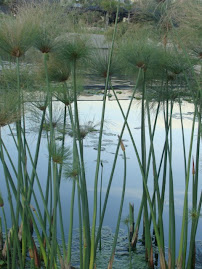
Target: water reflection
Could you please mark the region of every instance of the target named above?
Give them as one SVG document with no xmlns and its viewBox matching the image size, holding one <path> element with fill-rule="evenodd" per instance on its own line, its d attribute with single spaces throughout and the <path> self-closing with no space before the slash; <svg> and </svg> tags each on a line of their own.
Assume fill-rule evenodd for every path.
<svg viewBox="0 0 202 269">
<path fill-rule="evenodd" d="M 104 130 L 101 157 L 103 165 L 103 182 L 102 195 L 104 198 L 118 141 L 118 137 L 124 122 L 118 106 L 116 102 L 108 100 L 106 108 L 106 124 Z M 107 209 L 103 226 L 111 229 L 104 229 L 103 234 L 103 249 L 102 254 L 97 254 L 97 264 L 98 268 L 107 268 L 102 264 L 107 264 L 110 252 L 111 242 L 117 219 L 123 180 L 123 163 L 121 151 L 120 150 L 114 175 Z M 173 162 L 174 190 L 176 217 L 176 223 L 180 223 L 176 227 L 176 234 L 179 239 L 180 232 L 185 184 L 184 167 L 179 114 L 179 108 L 176 104 L 174 107 L 174 116 L 172 125 L 173 129 Z M 125 199 L 122 216 L 123 220 L 129 213 L 129 202 L 134 203 L 135 213 L 136 220 L 142 196 L 142 180 L 137 161 L 128 131 L 124 130 L 123 141 L 126 147 L 127 165 L 127 181 Z M 95 163 L 98 138 L 98 133 L 96 132 L 86 136 L 84 140 L 84 157 L 89 198 L 90 212 L 90 216 L 92 220 L 93 191 L 94 183 Z M 101 113 L 102 106 L 102 102 L 91 102 L 79 101 L 79 113 L 81 121 L 92 121 L 99 122 Z M 60 191 L 62 207 L 65 213 L 64 218 L 66 237 L 68 231 L 71 195 L 71 181 L 67 180 L 63 177 Z M 119 242 L 117 248 L 114 268 L 122 268 L 123 264 L 129 263 L 127 246 L 126 229 L 125 225 L 121 222 L 121 228 L 123 229 L 120 233 Z M 133 105 L 128 120 L 130 126 L 138 149 L 140 152 L 140 113 L 139 101 L 134 100 Z M 163 113 L 161 113 L 157 122 L 157 129 L 155 134 L 154 143 L 157 166 L 159 165 L 161 154 L 164 144 L 164 139 L 165 135 Z M 45 136 L 42 140 L 42 146 L 40 150 L 40 155 L 38 163 L 38 174 L 43 190 L 45 190 L 47 172 L 48 154 Z M 184 101 L 182 105 L 184 114 L 184 120 L 185 142 L 189 145 L 193 105 Z M 37 127 L 31 118 L 30 111 L 26 115 L 26 125 L 30 131 L 27 134 L 27 139 L 32 154 L 34 155 L 36 144 L 36 133 L 32 130 Z M 13 153 L 14 164 L 17 164 L 17 154 L 8 126 L 2 127 L 2 137 L 7 147 L 8 151 Z M 132 259 L 132 268 L 147 268 L 147 265 L 144 266 L 144 255 L 139 245 L 137 254 Z M 168 186 L 166 188 L 164 209 L 165 231 L 165 244 L 168 245 L 168 237 L 166 236 L 168 229 Z M 3 170 L 1 165 L 1 191 L 6 202 L 7 199 L 6 186 L 2 176 Z M 75 236 L 74 240 L 77 240 L 76 230 L 78 226 L 77 200 L 75 200 L 75 211 L 74 222 Z M 153 174 L 150 170 L 148 181 L 149 190 L 153 193 Z M 201 247 L 202 235 L 200 229 L 202 222 L 200 219 L 198 232 L 196 238 L 200 241 L 196 244 Z M 59 102 L 54 102 L 54 111 L 59 111 L 64 109 L 63 105 Z M 122 100 L 121 104 L 125 113 L 128 107 L 129 100 Z M 67 133 L 66 144 L 68 146 L 73 139 Z M 197 259 L 201 261 L 201 248 L 197 248 Z M 37 193 L 37 198 L 42 208 L 41 196 Z M 27 169 L 31 171 L 31 164 L 28 159 Z M 9 206 L 5 201 L 6 212 L 9 212 Z M 76 264 L 76 254 L 71 261 Z M 11 127 L 15 135 L 15 126 L 11 124 Z M 8 225 L 10 222 L 10 214 L 8 214 Z M 140 236 L 142 232 L 142 224 L 139 232 Z M 191 209 L 191 199 L 189 199 L 189 206 Z M 149 141 L 148 130 L 146 139 Z M 159 180 L 161 185 L 162 176 L 160 176 Z M 58 231 L 58 237 L 60 237 L 60 231 Z M 194 149 L 196 142 L 194 141 Z M 199 178 L 201 178 L 201 170 Z M 12 175 L 12 170 L 10 166 L 11 173 Z M 178 245 L 180 240 L 177 240 Z"/>
</svg>

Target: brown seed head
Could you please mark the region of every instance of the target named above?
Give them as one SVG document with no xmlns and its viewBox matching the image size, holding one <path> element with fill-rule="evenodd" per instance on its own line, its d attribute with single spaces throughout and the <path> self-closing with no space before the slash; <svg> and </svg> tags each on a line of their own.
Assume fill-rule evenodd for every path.
<svg viewBox="0 0 202 269">
<path fill-rule="evenodd" d="M 121 140 L 120 141 L 120 143 L 122 151 L 125 152 L 125 147 L 121 139 L 120 138 L 120 136 L 117 137 Z"/>
<path fill-rule="evenodd" d="M 42 111 L 45 111 L 47 106 L 43 105 L 45 106 L 39 106 L 38 109 Z"/>
<path fill-rule="evenodd" d="M 13 48 L 13 50 L 11 52 L 11 56 L 17 57 L 18 58 L 22 56 L 23 54 L 23 53 L 20 49 L 19 47 L 17 47 Z"/>
<path fill-rule="evenodd" d="M 136 62 L 138 63 L 136 64 L 138 68 L 140 68 L 144 69 L 145 67 L 145 63 L 141 61 L 138 61 L 140 62 Z"/>
<path fill-rule="evenodd" d="M 40 49 L 41 52 L 44 53 L 49 53 L 51 50 L 52 49 L 48 46 L 42 46 Z"/>
</svg>

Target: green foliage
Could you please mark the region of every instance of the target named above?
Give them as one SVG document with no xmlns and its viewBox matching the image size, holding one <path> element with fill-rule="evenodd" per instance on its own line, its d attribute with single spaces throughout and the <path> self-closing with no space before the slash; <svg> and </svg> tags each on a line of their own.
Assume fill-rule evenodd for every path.
<svg viewBox="0 0 202 269">
<path fill-rule="evenodd" d="M 15 122 L 20 118 L 21 114 L 21 113 L 19 110 L 18 102 L 15 100 L 19 100 L 17 98 L 17 92 L 9 91 L 10 92 L 1 92 L 1 96 L 0 111 L 0 127 L 2 127 L 14 122 Z"/>
<path fill-rule="evenodd" d="M 66 64 L 70 65 L 70 64 L 82 62 L 83 63 L 89 58 L 90 52 L 90 48 L 86 40 L 80 36 L 78 35 L 69 35 L 67 39 L 65 39 L 61 40 L 61 44 L 57 51 L 57 54 L 60 59 L 66 62 Z"/>
<path fill-rule="evenodd" d="M 65 147 L 57 145 L 53 146 L 49 148 L 49 152 L 52 158 L 53 162 L 57 163 L 58 164 L 62 164 L 69 163 L 72 159 L 72 153 L 70 149 L 70 148 Z"/>
<path fill-rule="evenodd" d="M 100 12 L 88 11 L 81 14 L 77 14 L 78 18 L 77 17 L 78 23 L 83 30 L 86 27 L 101 27 L 103 23 Z M 88 29 L 91 32 L 97 30 L 92 28 L 93 29 Z M 86 32 L 88 30 L 86 29 L 85 29 Z"/>
<path fill-rule="evenodd" d="M 116 40 L 120 40 L 124 38 L 125 35 L 129 32 L 131 28 L 127 23 L 123 22 L 121 22 L 120 24 L 119 22 L 119 27 L 117 29 L 117 35 Z M 111 40 L 113 33 L 113 27 L 108 27 L 108 28 L 105 32 L 105 34 L 104 32 L 107 41 L 111 41 Z M 133 30 L 132 31 L 133 33 Z"/>
<path fill-rule="evenodd" d="M 179 26 L 176 30 L 176 34 L 178 38 L 178 39 L 174 37 L 174 41 L 178 44 L 180 39 L 180 41 L 183 45 L 184 46 L 189 49 L 194 49 L 198 47 L 200 47 L 202 36 L 202 19 L 201 15 L 202 11 L 202 7 L 201 3 L 197 3 L 197 1 L 186 0 L 181 3 L 176 3 L 175 7 L 176 9 L 176 15 L 178 16 L 179 22 Z"/>
<path fill-rule="evenodd" d="M 92 53 L 89 63 L 89 71 L 93 74 L 98 75 L 96 76 L 103 78 L 105 81 L 107 74 L 108 70 L 109 52 L 107 51 L 102 51 L 98 49 L 94 49 L 94 50 Z M 109 70 L 109 76 L 110 78 L 113 76 L 120 74 L 121 70 L 121 64 L 116 54 L 114 54 L 112 60 Z"/>
<path fill-rule="evenodd" d="M 0 49 L 11 56 L 15 57 L 19 57 L 23 56 L 28 49 L 32 46 L 36 37 L 36 30 L 33 25 L 33 24 L 27 21 L 20 17 L 15 18 L 7 16 L 8 17 L 3 18 L 1 22 L 0 35 Z"/>
<path fill-rule="evenodd" d="M 183 72 L 188 72 L 193 66 L 191 65 L 190 67 L 190 64 L 187 59 L 183 54 L 174 52 L 172 49 L 171 50 L 167 50 L 164 55 L 165 60 L 164 65 L 163 63 L 165 69 L 169 72 L 170 72 L 175 76 L 182 75 L 185 73 Z M 196 61 L 190 59 L 194 65 L 194 61 L 196 64 Z"/>
<path fill-rule="evenodd" d="M 79 175 L 81 171 L 79 162 L 77 161 L 73 163 L 66 163 L 64 166 L 63 175 L 65 179 L 71 179 L 75 180 Z"/>
<path fill-rule="evenodd" d="M 94 133 L 98 131 L 98 129 L 97 129 L 99 125 L 98 123 L 94 123 L 93 121 L 89 121 L 85 123 L 80 125 L 80 136 L 82 140 L 90 133 Z M 69 130 L 68 128 L 68 135 L 72 137 L 74 136 L 74 133 L 71 127 Z M 77 132 L 76 135 L 76 139 L 79 139 L 78 134 Z"/>
<path fill-rule="evenodd" d="M 66 15 L 56 4 L 42 3 L 27 4 L 20 8 L 16 18 L 5 15 L 1 20 L 0 39 L 1 52 L 15 58 L 23 56 L 22 60 L 26 61 L 26 52 L 33 45 L 44 54 L 45 71 L 42 72 L 38 65 L 25 65 L 17 60 L 17 72 L 12 64 L 2 63 L 1 78 L 0 128 L 17 121 L 17 139 L 10 128 L 18 154 L 18 159 L 15 163 L 3 142 L 3 135 L 0 139 L 0 158 L 4 173 L 12 222 L 12 236 L 7 235 L 6 218 L 4 225 L 6 242 L 12 242 L 7 252 L 7 258 L 0 260 L 0 267 L 5 265 L 9 268 L 15 269 L 17 260 L 19 268 L 24 268 L 23 264 L 33 269 L 42 256 L 45 268 L 56 268 L 59 259 L 62 267 L 71 267 L 71 253 L 72 247 L 74 199 L 75 187 L 78 195 L 80 264 L 80 268 L 89 268 L 94 268 L 96 261 L 96 248 L 101 236 L 102 226 L 120 147 L 124 152 L 124 180 L 121 203 L 109 268 L 112 264 L 115 253 L 124 198 L 126 175 L 126 161 L 125 148 L 121 139 L 126 127 L 130 136 L 142 178 L 144 192 L 138 214 L 134 236 L 137 241 L 139 225 L 144 214 L 145 232 L 145 249 L 151 267 L 153 267 L 153 242 L 151 242 L 151 229 L 155 230 L 155 251 L 159 250 L 160 268 L 166 268 L 164 244 L 163 215 L 165 186 L 167 178 L 169 182 L 169 252 L 168 263 L 175 266 L 175 231 L 174 195 L 172 181 L 172 111 L 174 102 L 178 101 L 180 106 L 182 97 L 186 94 L 194 99 L 194 111 L 188 159 L 186 155 L 187 147 L 184 141 L 185 179 L 186 185 L 180 253 L 178 261 L 179 268 L 181 261 L 190 265 L 193 259 L 192 255 L 198 219 L 200 215 L 202 195 L 197 209 L 197 197 L 201 126 L 201 117 L 200 74 L 194 72 L 194 65 L 201 62 L 201 36 L 200 12 L 189 0 L 185 1 L 190 9 L 188 14 L 196 15 L 193 20 L 185 18 L 185 11 L 181 9 L 182 4 L 151 0 L 143 2 L 135 25 L 119 24 L 118 41 L 112 51 L 92 48 L 82 34 L 73 33 L 66 36 L 64 32 L 76 30 L 64 24 L 63 20 Z M 113 92 L 124 120 L 106 190 L 98 224 L 97 211 L 97 198 L 99 170 L 102 147 L 106 99 L 112 95 L 108 92 L 109 86 Z M 79 113 L 80 112 L 78 98 L 80 88 L 78 77 L 90 71 L 105 82 L 104 100 L 100 124 L 89 121 L 81 123 Z M 88 192 L 85 165 L 85 154 L 84 141 L 89 133 L 99 133 L 97 164 L 95 173 L 93 222 L 89 220 L 91 216 L 88 206 Z M 137 79 L 127 111 L 123 110 L 110 81 L 123 71 Z M 60 199 L 61 175 L 73 179 L 73 187 L 71 199 L 71 212 L 69 220 L 68 251 L 66 247 L 66 239 L 64 233 L 63 213 Z M 38 134 L 36 150 L 31 153 L 26 137 L 27 128 L 22 106 L 17 101 L 26 95 L 32 99 L 37 98 L 39 102 L 33 102 L 34 108 L 30 113 L 31 119 L 37 126 L 32 127 Z M 135 98 L 142 100 L 141 117 L 141 143 L 140 154 L 127 119 L 137 90 L 141 89 L 142 97 Z M 161 157 L 163 165 L 157 166 L 156 160 L 159 156 L 154 148 L 155 130 L 161 103 L 163 108 L 165 135 L 160 138 L 165 139 Z M 37 169 L 41 141 L 45 142 L 44 133 L 47 138 L 48 152 L 46 188 L 42 188 Z M 191 157 L 194 152 L 192 145 L 195 138 L 196 128 L 198 128 L 196 151 L 196 168 L 192 171 L 194 189 L 192 193 L 194 204 L 193 209 L 188 210 L 189 177 Z M 117 1 L 102 1 L 103 9 L 109 12 L 115 12 Z M 187 246 L 188 228 L 187 220 L 190 215 L 192 224 L 190 250 Z M 151 169 L 153 170 L 154 192 L 148 187 L 148 178 Z M 46 88 L 41 80 L 37 80 L 33 68 L 39 69 L 40 75 L 46 78 Z M 150 102 L 155 103 L 155 121 L 151 122 Z M 60 226 L 62 236 L 63 252 L 61 252 L 57 235 Z M 194 39 L 184 44 L 187 39 L 185 35 L 192 28 Z M 62 103 L 63 110 L 55 108 L 52 96 Z M 37 247 L 30 228 L 32 221 L 37 240 Z M 32 97 L 26 90 L 34 87 L 37 90 Z M 184 135 L 183 122 L 183 115 L 180 109 L 182 136 Z M 163 175 L 163 183 L 159 185 L 159 175 Z M 73 154 L 66 144 L 72 143 Z M 182 38 L 182 47 L 175 36 Z M 145 139 L 147 129 L 149 133 L 149 140 Z M 4 203 L 0 193 L 0 207 Z M 15 213 L 12 200 L 17 204 Z M 23 223 L 19 229 L 18 225 L 20 218 Z M 25 257 L 29 250 L 30 260 Z M 39 207 L 38 196 L 43 206 Z M 190 50 L 185 54 L 184 46 Z M 90 235 L 90 223 L 92 223 L 92 232 Z M 94 22 L 87 18 L 89 25 Z M 127 10 L 131 9 L 129 1 Z M 22 242 L 17 239 L 19 234 Z M 14 254 L 9 255 L 11 249 Z M 70 137 L 66 140 L 67 133 Z M 128 225 L 128 219 L 124 222 Z M 30 200 L 36 208 L 31 205 Z M 189 258 L 187 262 L 188 250 Z"/>
<path fill-rule="evenodd" d="M 50 58 L 47 65 L 48 69 L 48 76 L 50 81 L 55 82 L 63 83 L 69 79 L 70 75 L 70 65 L 65 61 L 61 61 L 61 59 L 57 59 L 57 57 L 53 57 L 55 56 L 51 57 Z M 45 76 L 44 71 L 41 71 L 41 73 L 45 79 Z"/>
<path fill-rule="evenodd" d="M 132 39 L 122 43 L 122 44 L 119 51 L 120 58 L 122 59 L 123 65 L 127 70 L 127 72 L 133 73 L 137 73 L 138 69 L 143 69 L 144 73 L 146 71 L 151 73 L 151 75 L 154 79 L 158 77 L 161 77 L 162 73 L 163 48 L 147 38 L 147 36 L 143 37 L 138 38 L 140 39 Z"/>
<path fill-rule="evenodd" d="M 13 90 L 17 92 L 17 86 L 16 88 L 17 81 L 16 70 L 13 68 L 12 67 L 10 68 L 7 66 L 4 67 L 0 74 L 0 89 L 7 91 Z M 30 72 L 29 69 L 22 65 L 21 72 L 20 87 L 25 90 L 31 91 L 32 90 L 37 87 L 37 82 L 35 79 L 35 74 L 34 72 Z"/>
<path fill-rule="evenodd" d="M 130 12 L 135 6 L 135 3 L 130 0 L 125 0 L 123 4 L 123 6 L 126 10 Z"/>
<path fill-rule="evenodd" d="M 55 87 L 54 92 L 54 96 L 55 96 L 57 100 L 61 102 L 67 106 L 69 106 L 73 101 L 73 95 L 71 87 L 68 87 L 65 85 L 59 87 Z"/>
<path fill-rule="evenodd" d="M 104 10 L 108 12 L 112 12 L 116 11 L 117 7 L 117 1 L 115 0 L 101 0 L 100 5 Z"/>
<path fill-rule="evenodd" d="M 20 8 L 19 8 L 17 16 L 25 20 L 32 25 L 36 30 L 36 34 L 34 42 L 35 47 L 43 53 L 47 53 L 54 50 L 58 43 L 58 39 L 57 41 L 56 38 L 66 31 L 66 18 L 64 14 L 64 11 L 61 6 L 55 3 L 49 3 L 48 1 L 44 1 L 41 3 L 29 3 L 25 4 Z"/>
</svg>

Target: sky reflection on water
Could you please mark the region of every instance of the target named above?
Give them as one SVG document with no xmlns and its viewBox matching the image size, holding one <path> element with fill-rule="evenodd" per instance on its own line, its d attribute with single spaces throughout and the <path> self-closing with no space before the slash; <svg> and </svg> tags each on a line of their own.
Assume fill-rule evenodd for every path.
<svg viewBox="0 0 202 269">
<path fill-rule="evenodd" d="M 103 138 L 103 150 L 101 154 L 101 159 L 103 162 L 103 179 L 102 202 L 103 202 L 117 145 L 118 139 L 123 123 L 123 119 L 116 101 L 111 101 L 107 101 L 104 133 Z M 174 107 L 174 116 L 172 124 L 173 148 L 173 163 L 172 163 L 174 179 L 174 189 L 176 220 L 176 234 L 178 239 L 180 234 L 185 184 L 184 167 L 181 133 L 181 128 L 179 116 L 179 108 L 177 104 Z M 123 141 L 126 148 L 127 164 L 127 181 L 124 206 L 123 209 L 122 219 L 128 216 L 129 210 L 129 202 L 134 203 L 135 220 L 136 219 L 142 196 L 142 180 L 140 171 L 128 131 L 125 129 L 123 137 Z M 119 154 L 111 188 L 107 210 L 103 225 L 114 231 L 117 219 L 121 196 L 123 179 L 123 157 L 120 149 Z M 84 141 L 84 155 L 90 210 L 90 215 L 92 220 L 93 191 L 97 149 L 98 133 L 94 134 L 89 134 Z M 81 123 L 90 121 L 99 122 L 102 108 L 102 102 L 90 102 L 80 101 L 78 105 Z M 139 101 L 134 100 L 128 120 L 137 147 L 140 153 L 141 138 L 140 136 L 141 114 Z M 71 196 L 71 189 L 72 185 L 71 181 L 63 178 L 61 184 L 60 192 L 62 205 L 64 211 L 63 218 L 65 225 L 65 233 L 67 236 L 69 221 L 69 215 Z M 165 136 L 163 116 L 162 111 L 158 119 L 154 142 L 157 166 L 158 167 L 164 143 Z M 38 173 L 43 190 L 45 190 L 46 182 L 48 157 L 46 139 L 43 137 L 38 165 Z M 184 121 L 185 141 L 188 152 L 192 121 L 191 122 L 193 107 L 190 103 L 183 103 L 182 107 L 184 114 Z M 17 163 L 17 154 L 13 144 L 12 137 L 8 135 L 10 130 L 5 126 L 2 130 L 2 136 L 9 152 L 10 152 L 15 163 Z M 168 183 L 167 185 L 164 207 L 165 239 L 165 243 L 168 244 L 168 236 L 166 235 L 168 230 L 168 205 L 169 201 L 168 190 Z M 37 137 L 37 134 L 32 131 L 26 135 L 32 153 L 34 155 Z M 7 200 L 6 187 L 2 174 L 2 166 L 0 166 L 1 174 L 1 190 L 5 201 Z M 26 125 L 31 130 L 36 127 L 31 120 L 29 112 L 26 115 L 27 121 Z M 149 191 L 153 192 L 153 178 L 152 171 L 150 171 L 148 181 Z M 78 229 L 77 198 L 75 200 L 75 211 L 74 228 Z M 202 236 L 201 229 L 202 221 L 200 220 L 198 228 L 197 239 L 202 241 Z M 55 111 L 63 110 L 63 105 L 55 101 L 54 106 Z M 128 106 L 129 100 L 121 101 L 122 108 L 126 113 Z M 66 145 L 70 144 L 73 138 L 66 136 Z M 201 176 L 200 170 L 199 179 L 199 193 L 202 187 Z M 148 127 L 146 136 L 147 142 L 147 153 L 149 144 Z M 42 209 L 42 202 L 38 192 L 37 196 Z M 195 134 L 193 149 L 196 147 L 196 132 Z M 154 119 L 155 113 L 154 108 L 150 118 Z M 120 227 L 125 230 L 127 229 L 122 222 Z M 162 178 L 162 174 L 160 174 L 159 181 L 161 185 Z M 189 199 L 189 207 L 191 210 L 191 199 Z M 9 209 L 7 201 L 5 203 L 6 209 Z M 28 169 L 31 169 L 31 165 L 28 161 Z M 8 224 L 10 221 L 10 214 L 8 214 Z M 140 227 L 140 236 L 142 232 L 142 227 Z M 60 237 L 60 231 L 58 231 L 58 237 Z M 190 191 L 191 189 L 191 178 L 190 180 Z M 176 250 L 178 249 L 178 241 Z"/>
</svg>

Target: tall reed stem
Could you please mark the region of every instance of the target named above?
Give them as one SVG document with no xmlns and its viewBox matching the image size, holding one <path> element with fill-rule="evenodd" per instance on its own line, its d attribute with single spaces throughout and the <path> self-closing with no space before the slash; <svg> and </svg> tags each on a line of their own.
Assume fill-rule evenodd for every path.
<svg viewBox="0 0 202 269">
<path fill-rule="evenodd" d="M 183 248 L 187 248 L 186 247 L 183 243 L 184 243 L 184 235 L 186 222 L 188 221 L 188 191 L 189 181 L 190 171 L 191 159 L 193 142 L 194 132 L 196 116 L 196 110 L 197 108 L 195 104 L 195 109 L 194 114 L 192 126 L 191 136 L 189 150 L 189 154 L 188 158 L 187 169 L 185 185 L 184 205 L 183 210 L 183 214 L 181 231 L 180 244 L 178 256 L 177 263 L 177 265 L 179 269 L 182 267 L 183 259 L 184 258 L 183 255 Z"/>
<path fill-rule="evenodd" d="M 93 215 L 92 227 L 91 240 L 91 247 L 90 264 L 89 269 L 93 269 L 94 267 L 95 252 L 96 250 L 95 245 L 97 245 L 95 241 L 96 218 L 97 216 L 97 190 L 99 171 L 100 161 L 101 151 L 101 147 L 103 130 L 105 115 L 106 100 L 108 87 L 109 81 L 109 77 L 110 69 L 112 58 L 114 45 L 116 34 L 117 29 L 118 17 L 120 5 L 120 0 L 118 2 L 116 17 L 114 30 L 112 42 L 112 45 L 109 57 L 107 72 L 107 76 L 106 77 L 104 94 L 103 99 L 103 103 L 100 128 L 99 134 L 98 149 L 96 168 L 94 182 L 94 196 Z"/>
<path fill-rule="evenodd" d="M 123 182 L 122 193 L 120 206 L 119 211 L 117 223 L 114 238 L 110 259 L 108 266 L 108 269 L 112 269 L 113 262 L 115 254 L 115 252 L 118 236 L 120 224 L 122 212 L 124 200 L 125 193 L 126 181 L 126 170 L 127 172 L 126 161 L 127 160 L 126 157 L 125 148 L 122 141 L 121 142 L 121 146 L 123 151 L 124 165 L 124 173 Z"/>
<path fill-rule="evenodd" d="M 104 218 L 108 200 L 110 190 L 113 178 L 115 168 L 118 155 L 118 153 L 120 145 L 120 139 L 122 138 L 125 128 L 125 127 L 127 124 L 127 122 L 130 111 L 133 101 L 137 88 L 138 87 L 141 73 L 141 69 L 139 69 L 138 75 L 135 87 L 134 87 L 133 91 L 127 111 L 124 119 L 124 123 L 121 130 L 118 143 L 116 150 L 113 164 L 109 180 L 106 193 L 102 211 L 102 214 L 100 222 L 98 229 L 96 240 L 96 245 L 95 249 L 97 249 L 97 248 L 101 233 L 102 225 Z"/>
</svg>

